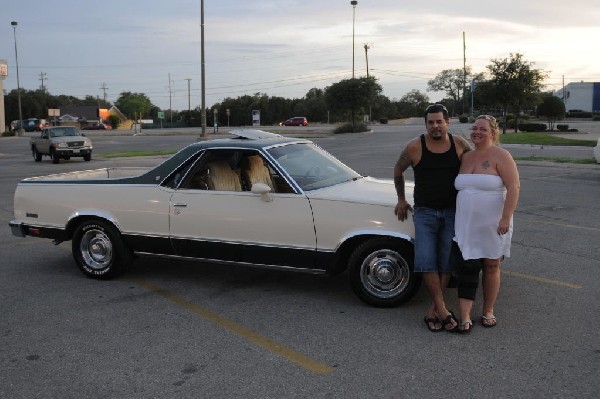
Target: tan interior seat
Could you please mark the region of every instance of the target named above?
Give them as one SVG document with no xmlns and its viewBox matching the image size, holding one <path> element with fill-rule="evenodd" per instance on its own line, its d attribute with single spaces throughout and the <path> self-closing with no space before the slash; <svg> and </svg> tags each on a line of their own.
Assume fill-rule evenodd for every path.
<svg viewBox="0 0 600 399">
<path fill-rule="evenodd" d="M 242 191 L 240 179 L 239 175 L 232 169 L 226 161 L 216 161 L 208 164 L 209 189 L 221 191 Z"/>
<path fill-rule="evenodd" d="M 244 177 L 249 185 L 248 189 L 250 189 L 253 184 L 258 183 L 262 183 L 267 184 L 273 191 L 274 187 L 270 173 L 268 169 L 265 165 L 262 158 L 256 154 L 251 156 L 247 157 L 247 166 L 243 170 Z"/>
</svg>

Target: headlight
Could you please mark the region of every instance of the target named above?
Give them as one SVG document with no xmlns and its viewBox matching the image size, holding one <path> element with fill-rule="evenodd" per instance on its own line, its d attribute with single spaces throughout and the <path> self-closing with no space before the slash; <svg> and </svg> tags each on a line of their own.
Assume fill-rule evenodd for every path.
<svg viewBox="0 0 600 399">
<path fill-rule="evenodd" d="M 84 143 L 84 146 L 87 146 L 91 148 L 92 146 L 92 142 L 88 140 L 87 139 Z"/>
<path fill-rule="evenodd" d="M 61 148 L 66 148 L 68 147 L 67 143 L 63 142 L 59 142 L 61 143 L 57 143 L 56 146 L 56 147 Z"/>
</svg>

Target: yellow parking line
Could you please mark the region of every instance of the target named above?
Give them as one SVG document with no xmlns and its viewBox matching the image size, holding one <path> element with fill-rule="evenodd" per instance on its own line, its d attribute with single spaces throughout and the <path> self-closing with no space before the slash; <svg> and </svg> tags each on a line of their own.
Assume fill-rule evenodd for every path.
<svg viewBox="0 0 600 399">
<path fill-rule="evenodd" d="M 528 275 L 516 272 L 510 271 L 502 270 L 502 273 L 511 276 L 513 276 L 544 283 L 562 286 L 575 289 L 579 289 L 583 288 L 583 286 L 575 284 L 565 282 L 557 280 L 554 280 L 536 276 Z"/>
<path fill-rule="evenodd" d="M 238 335 L 306 369 L 318 374 L 328 374 L 334 372 L 333 368 L 325 364 L 321 363 L 255 332 L 243 326 L 222 317 L 199 306 L 189 302 L 151 283 L 137 280 L 136 283 L 168 300 L 189 310 L 220 326 L 225 328 Z"/>
<path fill-rule="evenodd" d="M 591 231 L 599 232 L 600 228 L 593 227 L 587 226 L 574 225 L 570 224 L 555 222 L 548 221 L 534 220 L 530 220 L 532 221 L 528 221 L 528 223 L 535 223 L 544 224 L 555 225 L 563 227 L 572 228 Z"/>
</svg>

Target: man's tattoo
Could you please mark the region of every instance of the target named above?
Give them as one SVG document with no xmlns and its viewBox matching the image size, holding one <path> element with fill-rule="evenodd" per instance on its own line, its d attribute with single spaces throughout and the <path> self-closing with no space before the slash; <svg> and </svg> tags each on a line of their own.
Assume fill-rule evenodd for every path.
<svg viewBox="0 0 600 399">
<path fill-rule="evenodd" d="M 489 161 L 487 160 L 486 160 L 482 162 L 482 166 L 484 169 L 488 169 L 490 165 Z"/>
<path fill-rule="evenodd" d="M 396 164 L 396 167 L 403 171 L 407 169 L 412 163 L 408 155 L 407 149 L 405 148 L 401 154 Z"/>
<path fill-rule="evenodd" d="M 469 144 L 466 140 L 462 139 L 461 141 L 460 139 L 462 150 L 463 148 L 463 153 L 467 152 L 472 150 L 471 146 Z"/>
</svg>

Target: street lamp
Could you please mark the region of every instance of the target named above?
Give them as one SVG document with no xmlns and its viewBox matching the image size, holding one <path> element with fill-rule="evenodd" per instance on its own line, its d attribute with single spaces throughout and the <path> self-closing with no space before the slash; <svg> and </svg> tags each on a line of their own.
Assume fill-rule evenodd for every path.
<svg viewBox="0 0 600 399">
<path fill-rule="evenodd" d="M 16 21 L 12 21 L 11 24 L 13 28 L 14 37 L 15 55 L 16 62 L 17 82 L 17 89 L 19 116 L 19 127 L 18 136 L 24 136 L 23 129 L 23 120 L 22 116 L 21 97 L 20 86 L 19 75 L 18 56 L 17 49 L 16 28 L 18 24 Z"/>
<path fill-rule="evenodd" d="M 353 15 L 352 36 L 352 77 L 354 80 L 355 74 L 355 66 L 354 62 L 355 56 L 355 28 L 354 30 L 355 22 L 355 9 L 357 4 L 357 0 L 353 0 L 349 3 L 353 6 Z"/>
</svg>

